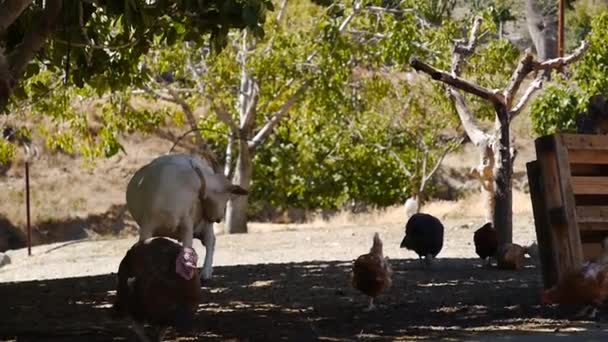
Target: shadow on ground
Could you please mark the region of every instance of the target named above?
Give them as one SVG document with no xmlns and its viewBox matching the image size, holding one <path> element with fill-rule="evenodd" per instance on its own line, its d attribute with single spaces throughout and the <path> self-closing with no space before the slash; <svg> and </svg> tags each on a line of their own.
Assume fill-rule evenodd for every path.
<svg viewBox="0 0 608 342">
<path fill-rule="evenodd" d="M 205 299 L 199 308 L 195 332 L 180 336 L 171 330 L 166 339 L 176 341 L 196 340 L 273 341 L 278 340 L 301 341 L 326 340 L 330 341 L 371 340 L 436 340 L 440 338 L 455 340 L 495 340 L 540 341 L 547 337 L 576 336 L 570 329 L 598 331 L 606 327 L 601 323 L 566 320 L 567 314 L 554 307 L 540 307 L 538 303 L 540 284 L 537 270 L 530 264 L 521 272 L 482 269 L 477 259 L 440 259 L 432 270 L 422 270 L 417 260 L 393 259 L 392 263 L 395 270 L 393 287 L 378 299 L 379 310 L 369 313 L 363 312 L 367 299 L 350 287 L 350 262 L 316 262 L 215 267 L 213 281 L 204 287 Z M 24 341 L 133 341 L 133 335 L 124 321 L 112 321 L 110 315 L 115 286 L 115 274 L 101 276 L 0 284 L 0 339 Z"/>
</svg>

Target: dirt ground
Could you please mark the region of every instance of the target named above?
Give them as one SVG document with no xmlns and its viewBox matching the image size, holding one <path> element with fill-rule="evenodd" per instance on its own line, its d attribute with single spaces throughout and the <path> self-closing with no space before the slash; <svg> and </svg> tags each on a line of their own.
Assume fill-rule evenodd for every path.
<svg viewBox="0 0 608 342">
<path fill-rule="evenodd" d="M 568 320 L 573 311 L 539 306 L 540 271 L 529 258 L 527 268 L 520 272 L 483 269 L 474 252 L 471 235 L 478 225 L 473 218 L 449 219 L 444 220 L 446 227 L 446 242 L 439 259 L 431 270 L 422 269 L 414 253 L 398 248 L 404 230 L 398 224 L 325 227 L 303 226 L 252 226 L 252 233 L 245 235 L 218 235 L 213 281 L 204 284 L 204 299 L 199 308 L 194 329 L 189 332 L 168 332 L 167 341 L 275 341 L 426 340 L 438 339 L 475 341 L 496 340 L 540 341 L 550 337 L 560 340 L 600 340 L 608 325 L 600 322 Z M 134 341 L 128 322 L 112 320 L 110 307 L 115 291 L 115 272 L 122 257 L 136 238 L 80 242 L 35 246 L 32 257 L 27 257 L 26 250 L 9 251 L 13 264 L 0 269 L 0 341 Z M 380 233 L 395 271 L 393 286 L 378 299 L 378 311 L 365 314 L 366 299 L 349 285 L 352 259 L 368 250 L 375 230 Z M 528 245 L 535 237 L 530 216 L 518 216 L 514 233 L 516 242 Z M 202 260 L 204 252 L 197 243 Z"/>
</svg>

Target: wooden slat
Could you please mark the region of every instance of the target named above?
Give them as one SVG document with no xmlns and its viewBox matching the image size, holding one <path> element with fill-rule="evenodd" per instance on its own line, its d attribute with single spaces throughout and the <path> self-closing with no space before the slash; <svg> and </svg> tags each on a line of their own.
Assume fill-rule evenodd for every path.
<svg viewBox="0 0 608 342">
<path fill-rule="evenodd" d="M 576 220 L 575 201 L 571 179 L 570 164 L 568 160 L 568 152 L 560 136 L 545 136 L 534 140 L 541 173 L 540 177 L 547 213 L 558 208 L 563 212 L 563 222 L 554 222 L 550 224 L 551 234 L 551 241 L 554 259 L 557 265 L 557 279 L 562 271 L 575 265 L 579 265 L 583 260 L 583 253 L 580 233 Z"/>
<path fill-rule="evenodd" d="M 608 176 L 608 165 L 590 164 L 586 164 L 570 163 L 571 173 L 572 176 Z"/>
<path fill-rule="evenodd" d="M 608 164 L 608 148 L 604 150 L 590 150 L 572 149 L 568 151 L 570 163 L 589 164 Z"/>
<path fill-rule="evenodd" d="M 608 235 L 608 222 L 579 222 L 578 224 L 581 232 L 592 231 L 604 232 Z"/>
<path fill-rule="evenodd" d="M 580 236 L 582 243 L 600 243 L 608 236 L 608 232 L 607 231 L 595 230 L 581 230 L 580 232 Z"/>
<path fill-rule="evenodd" d="M 576 206 L 577 219 L 578 223 L 608 223 L 608 206 Z M 582 230 L 584 228 L 578 227 Z"/>
<path fill-rule="evenodd" d="M 536 231 L 543 282 L 544 288 L 549 288 L 554 285 L 557 280 L 557 267 L 554 255 L 552 241 L 551 230 L 548 221 L 546 205 L 543 198 L 544 194 L 542 186 L 540 167 L 538 161 L 533 161 L 526 164 L 531 199 Z"/>
<path fill-rule="evenodd" d="M 571 177 L 572 189 L 575 195 L 581 195 L 585 194 L 589 195 L 593 194 L 600 195 L 608 195 L 608 177 Z"/>
<path fill-rule="evenodd" d="M 570 150 L 575 149 L 600 150 L 608 150 L 608 135 L 603 135 L 563 134 L 558 134 L 566 148 Z"/>
<path fill-rule="evenodd" d="M 608 195 L 590 195 L 586 194 L 588 195 L 576 195 L 575 197 L 576 205 L 579 206 L 608 206 Z"/>
</svg>

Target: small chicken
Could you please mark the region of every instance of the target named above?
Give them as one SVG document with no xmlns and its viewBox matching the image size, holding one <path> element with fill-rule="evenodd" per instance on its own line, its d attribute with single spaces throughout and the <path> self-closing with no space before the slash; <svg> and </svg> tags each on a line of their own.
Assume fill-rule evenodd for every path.
<svg viewBox="0 0 608 342">
<path fill-rule="evenodd" d="M 598 260 L 585 262 L 579 267 L 567 270 L 561 276 L 556 285 L 549 289 L 542 292 L 541 297 L 542 304 L 581 305 L 586 306 L 575 316 L 593 318 L 597 315 L 598 307 L 604 303 L 608 297 L 608 238 L 603 241 L 603 254 Z"/>
<path fill-rule="evenodd" d="M 498 268 L 502 269 L 515 270 L 519 270 L 523 269 L 525 262 L 525 255 L 528 254 L 528 248 L 520 246 L 521 245 L 511 243 L 507 243 L 499 247 L 496 254 L 497 264 Z"/>
<path fill-rule="evenodd" d="M 475 252 L 482 260 L 486 261 L 485 264 L 486 267 L 491 267 L 491 259 L 496 258 L 496 254 L 498 249 L 498 240 L 497 231 L 493 227 L 492 223 L 488 222 L 480 228 L 474 232 L 474 238 Z"/>
<path fill-rule="evenodd" d="M 363 311 L 369 311 L 375 309 L 374 300 L 383 290 L 391 287 L 392 283 L 392 276 L 393 272 L 388 258 L 383 256 L 383 245 L 378 233 L 374 233 L 373 244 L 369 253 L 360 256 L 353 262 L 352 277 L 352 286 L 360 291 L 369 297 L 369 306 Z"/>
<path fill-rule="evenodd" d="M 178 328 L 187 328 L 192 322 L 194 313 L 201 299 L 200 278 L 195 264 L 196 254 L 192 248 L 184 248 L 179 244 L 167 238 L 151 238 L 134 244 L 120 263 L 118 274 L 117 298 L 113 306 L 118 318 L 127 316 L 132 319 L 134 324 L 133 329 L 141 341 L 150 341 L 144 330 L 143 324 L 150 324 L 157 328 L 158 342 L 162 339 L 168 326 L 174 326 Z M 190 262 L 182 262 L 178 260 L 190 260 Z"/>
<path fill-rule="evenodd" d="M 432 261 L 439 253 L 443 247 L 444 227 L 439 219 L 429 214 L 421 213 L 415 213 L 408 221 L 405 228 L 405 236 L 400 245 L 401 248 L 412 250 L 417 253 L 421 261 L 424 256 L 427 267 L 432 265 Z"/>
</svg>

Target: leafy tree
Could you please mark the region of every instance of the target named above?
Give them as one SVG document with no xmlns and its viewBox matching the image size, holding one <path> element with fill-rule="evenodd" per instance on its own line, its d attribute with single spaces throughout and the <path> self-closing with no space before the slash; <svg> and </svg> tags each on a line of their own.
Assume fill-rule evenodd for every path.
<svg viewBox="0 0 608 342">
<path fill-rule="evenodd" d="M 608 47 L 605 43 L 608 38 L 608 11 L 604 11 L 594 17 L 591 23 L 591 30 L 586 38 L 589 44 L 588 50 L 583 58 L 571 68 L 571 77 L 566 81 L 562 76 L 552 84 L 548 90 L 537 98 L 532 105 L 531 109 L 532 125 L 535 133 L 539 135 L 551 134 L 562 131 L 575 131 L 575 120 L 577 114 L 586 110 L 590 97 L 597 94 L 608 94 L 608 81 L 606 77 L 608 73 Z"/>
<path fill-rule="evenodd" d="M 264 21 L 266 11 L 274 9 L 270 0 L 188 1 L 156 1 L 136 0 L 121 2 L 111 1 L 59 0 L 36 1 L 28 0 L 7 0 L 0 3 L 0 46 L 4 47 L 0 52 L 0 106 L 4 108 L 11 93 L 23 98 L 20 79 L 27 79 L 39 73 L 41 69 L 65 69 L 67 80 L 79 86 L 89 83 L 100 93 L 119 86 L 136 82 L 139 75 L 137 68 L 138 59 L 149 51 L 151 45 L 159 40 L 170 44 L 179 39 L 200 42 L 210 36 L 214 46 L 219 47 L 225 45 L 227 34 L 231 28 L 247 28 L 260 37 L 263 33 L 261 25 Z"/>
</svg>

